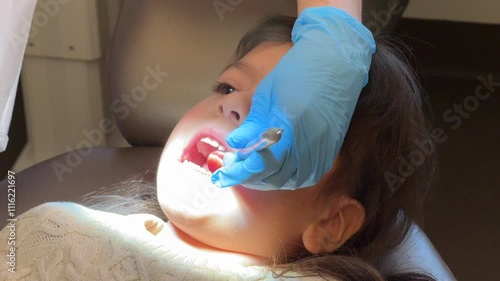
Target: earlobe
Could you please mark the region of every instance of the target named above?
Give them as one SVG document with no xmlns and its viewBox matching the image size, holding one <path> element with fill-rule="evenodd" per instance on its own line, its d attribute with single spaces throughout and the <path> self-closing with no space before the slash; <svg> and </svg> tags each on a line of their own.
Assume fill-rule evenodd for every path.
<svg viewBox="0 0 500 281">
<path fill-rule="evenodd" d="M 302 238 L 304 246 L 308 252 L 315 254 L 323 253 L 325 248 L 325 240 L 327 236 L 326 232 L 316 223 L 311 223 L 302 234 Z"/>
<path fill-rule="evenodd" d="M 321 217 L 317 220 L 311 223 L 302 234 L 303 244 L 308 251 L 315 254 L 326 253 L 331 253 L 337 250 L 363 226 L 365 218 L 365 211 L 363 206 L 355 199 L 344 197 L 334 203 L 330 204 L 332 206 L 326 206 Z"/>
</svg>

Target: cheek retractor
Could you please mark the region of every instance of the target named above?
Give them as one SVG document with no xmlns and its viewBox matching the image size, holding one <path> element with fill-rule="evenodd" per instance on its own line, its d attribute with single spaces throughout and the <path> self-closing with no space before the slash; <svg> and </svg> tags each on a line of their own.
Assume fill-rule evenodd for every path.
<svg viewBox="0 0 500 281">
<path fill-rule="evenodd" d="M 237 153 L 239 159 L 243 160 L 247 158 L 254 152 L 263 150 L 270 147 L 276 143 L 280 140 L 282 135 L 283 129 L 279 128 L 269 128 L 257 138 L 249 142 L 250 146 L 244 149 L 240 149 Z"/>
</svg>

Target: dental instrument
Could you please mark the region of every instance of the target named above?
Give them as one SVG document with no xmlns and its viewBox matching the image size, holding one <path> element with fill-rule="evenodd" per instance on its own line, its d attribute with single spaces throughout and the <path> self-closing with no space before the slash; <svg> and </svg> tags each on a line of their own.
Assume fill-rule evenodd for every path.
<svg viewBox="0 0 500 281">
<path fill-rule="evenodd" d="M 282 135 L 283 129 L 279 128 L 269 128 L 257 138 L 251 141 L 252 145 L 244 149 L 240 149 L 237 153 L 239 159 L 243 160 L 247 158 L 254 152 L 263 150 L 270 147 L 276 143 L 280 140 Z"/>
</svg>

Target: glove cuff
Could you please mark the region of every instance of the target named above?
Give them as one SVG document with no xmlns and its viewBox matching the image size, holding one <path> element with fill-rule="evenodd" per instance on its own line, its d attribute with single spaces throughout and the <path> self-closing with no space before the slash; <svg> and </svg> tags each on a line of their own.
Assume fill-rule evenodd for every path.
<svg viewBox="0 0 500 281">
<path fill-rule="evenodd" d="M 358 38 L 352 41 L 366 47 L 369 51 L 371 56 L 376 51 L 376 47 L 374 38 L 372 32 L 351 15 L 342 9 L 330 6 L 323 6 L 321 7 L 311 7 L 304 9 L 297 19 L 292 31 L 292 40 L 295 44 L 302 38 L 307 27 L 314 25 L 316 30 L 318 29 L 318 25 L 331 36 L 332 39 L 336 39 L 340 36 L 345 37 L 348 30 L 352 30 L 354 36 Z"/>
</svg>

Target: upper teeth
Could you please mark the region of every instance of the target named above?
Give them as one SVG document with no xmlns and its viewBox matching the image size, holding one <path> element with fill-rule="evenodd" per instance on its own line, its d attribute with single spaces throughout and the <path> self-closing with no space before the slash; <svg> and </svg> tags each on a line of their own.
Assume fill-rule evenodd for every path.
<svg viewBox="0 0 500 281">
<path fill-rule="evenodd" d="M 201 141 L 206 143 L 216 148 L 220 151 L 225 151 L 225 148 L 217 141 L 208 137 L 205 137 L 201 139 Z"/>
</svg>

